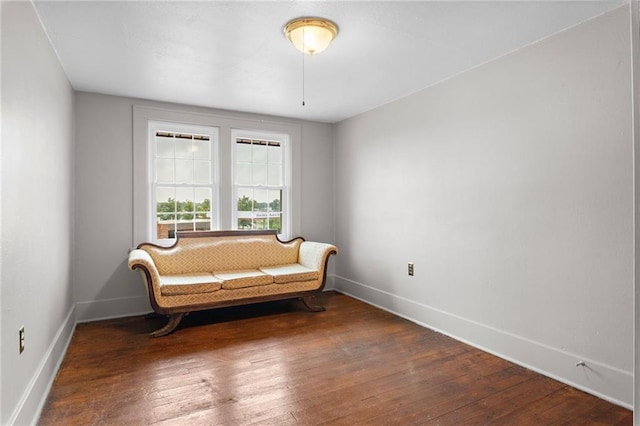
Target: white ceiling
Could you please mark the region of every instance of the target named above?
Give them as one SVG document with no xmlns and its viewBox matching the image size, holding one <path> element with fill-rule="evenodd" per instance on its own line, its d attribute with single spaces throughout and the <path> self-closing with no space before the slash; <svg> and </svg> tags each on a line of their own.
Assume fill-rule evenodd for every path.
<svg viewBox="0 0 640 426">
<path fill-rule="evenodd" d="M 77 90 L 328 122 L 337 122 L 410 94 L 444 79 L 625 4 L 627 0 L 609 1 L 476 1 L 382 2 L 378 1 L 228 2 L 147 1 L 143 2 L 55 1 L 36 1 L 35 6 L 73 86 Z M 336 21 L 340 30 L 338 37 L 324 53 L 305 58 L 306 106 L 302 106 L 302 56 L 283 35 L 282 28 L 287 21 L 300 16 L 320 16 Z"/>
</svg>

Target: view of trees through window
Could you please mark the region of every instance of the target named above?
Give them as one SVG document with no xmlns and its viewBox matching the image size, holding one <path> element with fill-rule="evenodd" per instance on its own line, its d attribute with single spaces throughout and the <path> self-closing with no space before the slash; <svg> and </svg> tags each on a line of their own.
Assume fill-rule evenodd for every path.
<svg viewBox="0 0 640 426">
<path fill-rule="evenodd" d="M 278 193 L 278 196 L 270 201 L 271 202 L 256 200 L 245 194 L 239 197 L 237 201 L 238 219 L 238 229 L 242 230 L 259 229 L 266 229 L 277 230 L 280 234 L 282 230 L 282 201 L 281 191 L 268 191 L 274 193 Z"/>
<path fill-rule="evenodd" d="M 210 230 L 211 216 L 211 203 L 209 198 L 205 199 L 201 202 L 187 201 L 180 201 L 170 197 L 165 201 L 161 201 L 157 202 L 157 225 L 159 237 L 170 238 L 175 238 L 175 231 Z"/>
<path fill-rule="evenodd" d="M 192 201 L 178 201 L 170 197 L 166 202 L 158 202 L 157 205 L 158 219 L 161 221 L 186 220 L 201 219 L 210 219 L 210 213 L 211 209 L 210 200 L 206 199 L 199 203 L 195 203 Z"/>
<path fill-rule="evenodd" d="M 176 230 L 194 230 L 194 225 L 196 230 L 208 230 L 211 217 L 211 203 L 208 198 L 199 203 L 191 201 L 180 201 L 170 197 L 165 201 L 157 201 L 157 215 L 159 224 L 166 224 L 170 226 L 168 230 L 168 238 L 174 238 Z M 244 230 L 257 229 L 271 229 L 281 232 L 281 217 L 282 213 L 281 202 L 281 195 L 279 193 L 278 197 L 268 202 L 255 200 L 246 195 L 239 197 L 237 201 L 237 208 L 239 213 L 238 224 L 238 229 Z M 178 225 L 186 223 L 186 228 Z M 197 225 L 201 222 L 202 226 Z"/>
</svg>

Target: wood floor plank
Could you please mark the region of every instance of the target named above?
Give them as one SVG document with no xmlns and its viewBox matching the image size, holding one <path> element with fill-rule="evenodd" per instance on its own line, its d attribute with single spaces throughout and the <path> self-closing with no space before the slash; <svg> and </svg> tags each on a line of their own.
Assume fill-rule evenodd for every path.
<svg viewBox="0 0 640 426">
<path fill-rule="evenodd" d="M 111 424 L 212 425 L 351 425 L 496 424 L 500 425 L 633 424 L 631 412 L 378 309 L 338 293 L 328 293 L 323 296 L 326 312 L 310 313 L 297 302 L 277 302 L 194 313 L 186 317 L 174 333 L 157 339 L 148 338 L 148 333 L 161 327 L 165 320 L 134 317 L 78 325 L 39 421 L 41 425 Z"/>
</svg>

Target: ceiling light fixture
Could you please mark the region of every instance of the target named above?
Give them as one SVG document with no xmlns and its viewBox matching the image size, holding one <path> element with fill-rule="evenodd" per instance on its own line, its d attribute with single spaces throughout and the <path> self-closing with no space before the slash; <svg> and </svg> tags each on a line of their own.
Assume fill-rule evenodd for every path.
<svg viewBox="0 0 640 426">
<path fill-rule="evenodd" d="M 329 20 L 323 18 L 313 17 L 301 17 L 289 21 L 284 27 L 284 32 L 286 36 L 296 48 L 304 53 L 311 55 L 324 51 L 338 34 L 338 28 L 336 24 Z"/>
<path fill-rule="evenodd" d="M 338 26 L 333 22 L 324 18 L 312 17 L 300 17 L 290 21 L 284 26 L 283 31 L 285 35 L 298 50 L 302 52 L 302 106 L 305 106 L 305 85 L 304 74 L 305 62 L 304 58 L 306 54 L 311 55 L 324 51 L 338 34 Z"/>
</svg>

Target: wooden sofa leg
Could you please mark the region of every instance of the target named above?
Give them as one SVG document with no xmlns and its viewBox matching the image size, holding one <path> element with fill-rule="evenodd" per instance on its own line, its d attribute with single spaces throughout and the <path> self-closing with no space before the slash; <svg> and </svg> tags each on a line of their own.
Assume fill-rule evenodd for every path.
<svg viewBox="0 0 640 426">
<path fill-rule="evenodd" d="M 314 296 L 305 296 L 307 297 L 302 297 L 301 300 L 307 309 L 308 309 L 313 312 L 317 312 L 326 311 L 325 307 L 322 306 L 317 304 L 313 302 Z"/>
<path fill-rule="evenodd" d="M 175 313 L 171 314 L 168 322 L 165 326 L 158 330 L 154 332 L 150 333 L 150 337 L 159 337 L 164 336 L 170 333 L 178 326 L 182 319 L 185 313 Z"/>
</svg>

